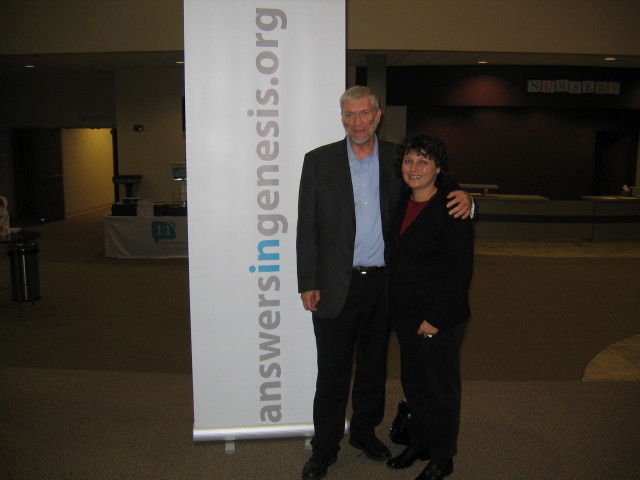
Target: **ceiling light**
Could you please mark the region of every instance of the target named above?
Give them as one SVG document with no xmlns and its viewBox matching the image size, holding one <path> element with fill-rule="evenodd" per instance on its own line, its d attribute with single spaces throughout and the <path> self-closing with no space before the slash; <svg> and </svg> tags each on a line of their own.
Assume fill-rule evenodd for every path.
<svg viewBox="0 0 640 480">
<path fill-rule="evenodd" d="M 476 63 L 481 64 L 486 64 L 489 62 L 485 60 L 480 60 Z"/>
<path fill-rule="evenodd" d="M 178 60 L 180 61 L 176 61 L 176 64 L 184 64 L 184 61 L 182 60 Z"/>
<path fill-rule="evenodd" d="M 617 59 L 614 57 L 605 57 L 604 60 L 607 61 L 614 61 Z"/>
<path fill-rule="evenodd" d="M 33 65 L 25 65 L 24 68 L 35 68 L 35 66 Z"/>
</svg>

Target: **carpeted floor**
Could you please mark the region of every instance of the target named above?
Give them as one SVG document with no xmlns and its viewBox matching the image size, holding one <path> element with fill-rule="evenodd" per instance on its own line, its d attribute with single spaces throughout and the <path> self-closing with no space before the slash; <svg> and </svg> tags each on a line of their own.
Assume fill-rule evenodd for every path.
<svg viewBox="0 0 640 480">
<path fill-rule="evenodd" d="M 194 444 L 191 439 L 190 375 L 186 374 L 53 370 L 7 367 L 0 369 L 0 380 L 4 384 L 0 407 L 4 413 L 0 422 L 0 472 L 3 479 L 274 479 L 299 478 L 301 466 L 308 456 L 301 438 L 238 442 L 236 455 L 224 455 L 221 443 Z M 634 480 L 638 478 L 640 439 L 638 434 L 640 390 L 637 382 L 465 382 L 460 445 L 453 479 L 498 480 L 529 479 Z M 339 459 L 327 477 L 355 479 L 414 478 L 421 469 L 417 464 L 407 471 L 396 472 L 368 459 L 344 443 Z M 401 398 L 399 382 L 389 381 L 389 399 Z M 386 431 L 393 415 L 394 402 L 390 401 L 382 431 Z M 398 453 L 402 447 L 392 446 L 393 453 Z"/>
<path fill-rule="evenodd" d="M 191 440 L 192 416 L 187 284 L 187 263 L 182 260 L 110 260 L 103 257 L 101 211 L 39 227 L 42 300 L 27 306 L 21 319 L 8 291 L 0 291 L 0 479 L 210 479 L 297 478 L 308 454 L 301 439 L 238 442 L 236 455 L 224 455 L 221 443 L 195 444 Z M 479 244 L 471 297 L 474 314 L 463 348 L 464 395 L 460 447 L 453 479 L 640 479 L 640 382 L 581 382 L 585 369 L 591 360 L 610 345 L 640 333 L 640 245 L 586 246 L 587 255 L 567 254 L 581 245 L 557 246 L 550 256 L 548 247 L 509 244 Z M 414 479 L 419 467 L 396 473 L 359 455 L 347 444 L 327 478 L 377 479 L 382 478 Z M 381 432 L 387 429 L 400 396 L 397 344 L 393 339 L 390 346 L 388 410 Z M 0 259 L 0 286 L 9 286 L 8 263 L 4 254 Z"/>
</svg>

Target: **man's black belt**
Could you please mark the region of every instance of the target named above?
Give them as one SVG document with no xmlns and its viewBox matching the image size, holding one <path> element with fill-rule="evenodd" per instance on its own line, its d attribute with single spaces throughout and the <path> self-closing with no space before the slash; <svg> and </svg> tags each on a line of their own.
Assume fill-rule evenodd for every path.
<svg viewBox="0 0 640 480">
<path fill-rule="evenodd" d="M 357 273 L 361 275 L 365 275 L 379 272 L 384 271 L 386 267 L 384 266 L 353 266 L 353 269 L 354 273 Z"/>
</svg>

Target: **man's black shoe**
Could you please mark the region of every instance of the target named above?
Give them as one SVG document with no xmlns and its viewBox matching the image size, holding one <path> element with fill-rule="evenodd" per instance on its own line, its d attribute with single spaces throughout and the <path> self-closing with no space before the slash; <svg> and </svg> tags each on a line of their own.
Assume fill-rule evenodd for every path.
<svg viewBox="0 0 640 480">
<path fill-rule="evenodd" d="M 307 480 L 318 480 L 323 478 L 326 474 L 329 466 L 336 462 L 337 458 L 337 455 L 323 455 L 313 454 L 303 467 L 302 474 L 302 479 Z"/>
<path fill-rule="evenodd" d="M 368 458 L 377 461 L 382 461 L 391 458 L 391 454 L 387 447 L 373 434 L 368 436 L 360 438 L 354 437 L 350 437 L 349 442 L 353 447 L 363 451 Z"/>
<path fill-rule="evenodd" d="M 410 468 L 417 459 L 426 460 L 429 458 L 428 454 L 419 454 L 414 450 L 410 447 L 406 447 L 398 456 L 392 458 L 387 461 L 387 467 L 394 469 L 401 469 Z"/>
<path fill-rule="evenodd" d="M 409 433 L 409 424 L 411 420 L 411 409 L 406 401 L 401 401 L 398 406 L 398 410 L 396 416 L 393 421 L 389 431 L 389 438 L 394 443 L 407 446 L 410 444 Z"/>
<path fill-rule="evenodd" d="M 425 468 L 415 480 L 441 480 L 445 477 L 449 475 L 453 472 L 453 463 L 452 459 L 447 459 L 446 461 L 440 462 L 430 461 L 428 465 Z"/>
</svg>

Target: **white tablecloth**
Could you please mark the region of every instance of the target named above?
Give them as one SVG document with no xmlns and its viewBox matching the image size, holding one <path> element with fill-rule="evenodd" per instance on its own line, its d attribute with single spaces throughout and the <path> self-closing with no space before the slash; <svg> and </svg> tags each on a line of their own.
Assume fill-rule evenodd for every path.
<svg viewBox="0 0 640 480">
<path fill-rule="evenodd" d="M 106 215 L 104 221 L 105 249 L 105 257 L 116 258 L 172 258 L 188 256 L 187 233 L 187 216 L 173 217 L 151 217 L 117 216 Z"/>
</svg>

